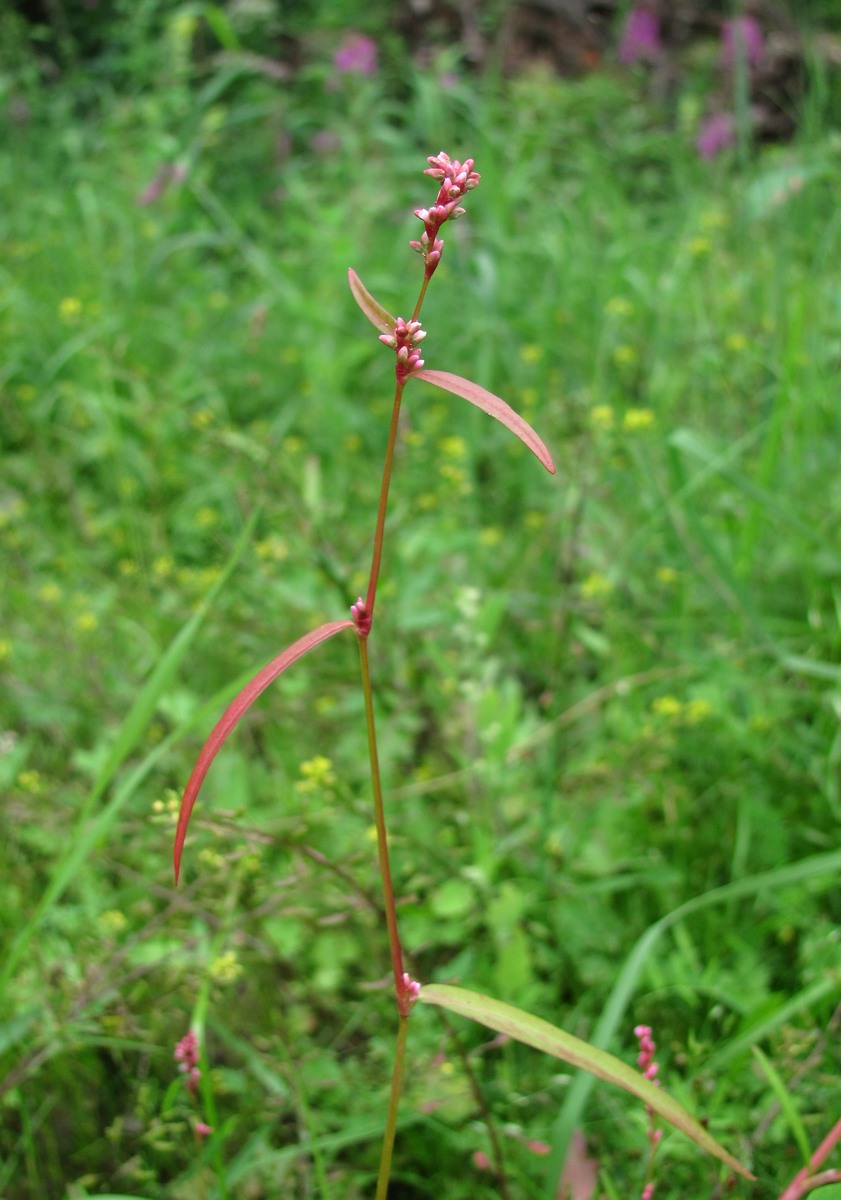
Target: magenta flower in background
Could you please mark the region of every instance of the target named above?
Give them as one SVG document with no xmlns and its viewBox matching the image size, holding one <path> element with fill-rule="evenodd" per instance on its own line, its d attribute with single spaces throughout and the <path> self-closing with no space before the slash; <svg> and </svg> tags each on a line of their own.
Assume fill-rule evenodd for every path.
<svg viewBox="0 0 841 1200">
<path fill-rule="evenodd" d="M 355 32 L 348 32 L 333 57 L 334 68 L 341 73 L 352 73 L 370 76 L 376 74 L 378 67 L 378 55 L 376 43 L 371 37 Z"/>
<path fill-rule="evenodd" d="M 660 30 L 658 18 L 653 11 L 643 5 L 634 5 L 627 15 L 618 46 L 617 55 L 619 63 L 628 64 L 640 61 L 653 61 L 659 56 L 661 49 Z"/>
<path fill-rule="evenodd" d="M 696 147 L 699 155 L 703 158 L 709 160 L 717 156 L 721 151 L 734 145 L 736 141 L 735 119 L 730 112 L 718 112 L 709 116 L 703 121 L 696 140 Z"/>
<path fill-rule="evenodd" d="M 723 22 L 721 36 L 721 62 L 723 67 L 732 70 L 740 57 L 744 58 L 752 69 L 759 65 L 764 55 L 764 37 L 758 21 L 753 16 L 744 16 Z"/>
</svg>

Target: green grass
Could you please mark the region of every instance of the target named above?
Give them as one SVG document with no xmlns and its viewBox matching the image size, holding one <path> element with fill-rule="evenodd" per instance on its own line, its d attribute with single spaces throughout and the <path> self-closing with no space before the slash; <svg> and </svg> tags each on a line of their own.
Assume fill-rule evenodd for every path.
<svg viewBox="0 0 841 1200">
<path fill-rule="evenodd" d="M 466 405 L 411 384 L 391 507 L 373 659 L 403 939 L 418 978 L 482 989 L 634 1059 L 633 1024 L 653 1025 L 666 1086 L 760 1177 L 735 1195 L 775 1196 L 837 1117 L 838 1038 L 825 1034 L 841 992 L 839 922 L 841 615 L 838 166 L 829 136 L 762 153 L 740 173 L 727 161 L 708 167 L 627 84 L 602 75 L 571 85 L 537 75 L 503 85 L 461 83 L 448 93 L 414 77 L 398 100 L 369 80 L 331 94 L 313 77 L 280 91 L 260 76 L 232 75 L 185 99 L 177 89 L 117 98 L 80 117 L 67 90 L 43 98 L 0 153 L 0 547 L 1 925 L 4 969 L 0 1017 L 0 1194 L 7 1200 L 110 1194 L 168 1198 L 372 1195 L 394 1040 L 355 654 L 341 638 L 309 657 L 264 696 L 212 769 L 194 820 L 181 889 L 171 888 L 172 807 L 200 744 L 238 682 L 317 622 L 343 617 L 365 581 L 390 393 L 390 364 L 346 289 L 349 265 L 384 305 L 405 316 L 418 287 L 412 208 L 429 200 L 426 153 L 473 154 L 484 179 L 450 238 L 425 311 L 427 365 L 472 377 L 522 410 L 554 451 L 559 477 L 551 481 L 509 435 Z M 531 1051 L 416 1011 L 395 1168 L 395 1198 L 497 1196 L 496 1182 L 471 1157 L 491 1149 L 470 1075 L 500 1128 L 515 1196 L 548 1198 L 572 1128 L 583 1128 L 608 1196 L 641 1190 L 647 1116 L 624 1095 L 569 1077 Z M 171 1052 L 194 1016 L 206 1030 L 209 1064 L 201 1099 L 216 1135 L 199 1145 Z M 717 1167 L 671 1133 L 663 1143 L 657 1197 L 716 1194 Z M 134 202 L 165 155 L 190 161 L 188 181 L 148 208 Z M 322 128 L 340 139 L 330 154 L 310 146 Z M 551 1144 L 548 1160 L 529 1152 L 527 1138 Z"/>
</svg>

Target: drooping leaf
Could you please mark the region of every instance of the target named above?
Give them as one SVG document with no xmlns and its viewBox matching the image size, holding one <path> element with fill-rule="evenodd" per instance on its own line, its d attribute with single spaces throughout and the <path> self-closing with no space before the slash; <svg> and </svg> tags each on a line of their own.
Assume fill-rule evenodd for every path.
<svg viewBox="0 0 841 1200">
<path fill-rule="evenodd" d="M 615 1057 L 543 1020 L 512 1006 L 479 993 L 453 986 L 432 984 L 421 988 L 419 999 L 425 1003 L 439 1006 L 475 1021 L 497 1032 L 502 1033 L 621 1087 L 635 1095 L 671 1124 L 683 1132 L 709 1153 L 747 1179 L 755 1178 L 707 1132 L 702 1125 L 660 1087 L 656 1086 L 641 1073 Z"/>
<path fill-rule="evenodd" d="M 351 291 L 360 309 L 367 318 L 381 333 L 392 334 L 396 326 L 396 319 L 381 305 L 374 299 L 364 286 L 355 271 L 351 267 L 348 271 L 348 277 Z"/>
<path fill-rule="evenodd" d="M 465 399 L 493 417 L 505 426 L 531 450 L 550 473 L 555 474 L 555 468 L 551 455 L 542 440 L 528 423 L 504 401 L 475 383 L 449 372 L 423 369 L 412 373 L 411 378 L 424 380 Z"/>
<path fill-rule="evenodd" d="M 265 689 L 290 666 L 313 648 L 342 631 L 354 627 L 351 620 L 346 619 L 325 624 L 306 634 L 288 647 L 254 676 L 227 708 L 205 743 L 194 766 L 183 795 L 176 832 L 174 850 L 175 883 L 178 882 L 182 852 L 192 810 L 203 782 L 212 763 L 222 745 L 244 714 Z"/>
</svg>

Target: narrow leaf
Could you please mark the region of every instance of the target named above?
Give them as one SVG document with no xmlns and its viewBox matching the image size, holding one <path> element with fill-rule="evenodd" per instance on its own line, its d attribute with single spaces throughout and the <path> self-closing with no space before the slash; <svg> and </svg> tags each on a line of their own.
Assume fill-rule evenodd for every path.
<svg viewBox="0 0 841 1200">
<path fill-rule="evenodd" d="M 755 1178 L 731 1155 L 675 1100 L 624 1062 L 543 1020 L 514 1007 L 476 992 L 447 985 L 429 985 L 421 988 L 419 999 L 425 1003 L 436 1005 L 476 1021 L 497 1032 L 502 1033 L 621 1087 L 635 1095 L 666 1120 L 691 1138 L 701 1147 L 747 1179 Z"/>
<path fill-rule="evenodd" d="M 177 885 L 183 848 L 191 813 L 202 784 L 213 761 L 225 740 L 245 713 L 266 688 L 290 666 L 313 648 L 342 631 L 353 627 L 353 621 L 346 619 L 325 624 L 303 636 L 287 648 L 255 675 L 228 707 L 210 735 L 200 753 L 183 794 L 175 839 L 174 854 L 175 881 Z"/>
<path fill-rule="evenodd" d="M 422 369 L 412 373 L 411 378 L 424 380 L 465 399 L 503 424 L 531 450 L 550 473 L 555 474 L 555 468 L 551 455 L 542 440 L 528 423 L 504 401 L 475 383 L 449 372 Z"/>
<path fill-rule="evenodd" d="M 396 319 L 381 305 L 374 299 L 364 286 L 355 271 L 351 267 L 348 271 L 348 277 L 351 291 L 360 309 L 370 322 L 382 333 L 391 334 L 396 326 Z"/>
</svg>

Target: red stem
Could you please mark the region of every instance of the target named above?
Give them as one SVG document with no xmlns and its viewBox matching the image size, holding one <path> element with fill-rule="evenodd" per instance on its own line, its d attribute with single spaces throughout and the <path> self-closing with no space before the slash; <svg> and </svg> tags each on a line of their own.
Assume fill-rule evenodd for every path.
<svg viewBox="0 0 841 1200">
<path fill-rule="evenodd" d="M 820 1186 L 827 1182 L 835 1182 L 834 1178 L 821 1180 L 819 1176 L 813 1176 L 813 1172 L 820 1166 L 832 1150 L 841 1140 L 841 1119 L 839 1119 L 812 1155 L 807 1166 L 801 1169 L 781 1195 L 778 1200 L 797 1200 L 808 1191 Z M 834 1172 L 826 1172 L 825 1175 L 832 1175 Z"/>
</svg>

